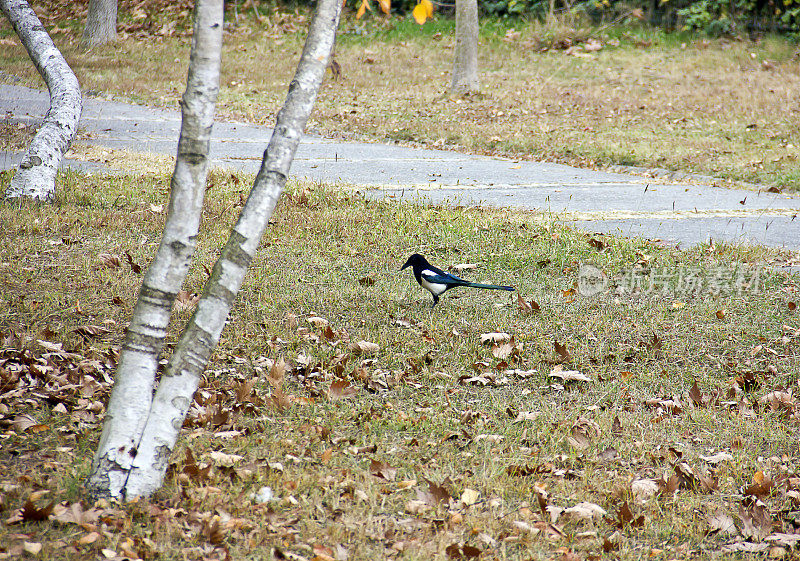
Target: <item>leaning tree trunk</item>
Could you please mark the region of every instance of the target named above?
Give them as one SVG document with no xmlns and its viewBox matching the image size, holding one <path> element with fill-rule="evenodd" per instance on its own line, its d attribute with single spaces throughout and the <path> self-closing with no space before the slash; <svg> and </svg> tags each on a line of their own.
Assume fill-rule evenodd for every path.
<svg viewBox="0 0 800 561">
<path fill-rule="evenodd" d="M 116 40 L 117 9 L 118 7 L 117 0 L 90 0 L 88 8 L 86 26 L 82 35 L 81 42 L 86 48 L 90 48 L 112 42 Z"/>
<path fill-rule="evenodd" d="M 139 344 L 150 344 L 146 359 L 126 366 L 127 374 L 123 372 L 121 359 L 101 441 L 87 485 L 93 497 L 109 496 L 131 499 L 138 496 L 149 496 L 161 486 L 169 458 L 211 352 L 218 342 L 229 313 L 286 181 L 292 161 L 321 84 L 335 37 L 341 6 L 340 0 L 319 0 L 303 53 L 285 103 L 278 115 L 274 131 L 249 197 L 225 247 L 210 276 L 196 310 L 185 329 L 166 368 L 151 403 L 136 386 L 143 386 L 147 394 L 152 389 L 157 364 L 152 339 L 163 341 L 163 331 L 143 333 Z M 132 397 L 147 405 L 147 411 L 131 403 L 117 386 L 126 375 L 132 377 L 123 383 Z M 134 361 L 142 352 L 126 347 L 122 354 L 130 353 Z M 143 286 L 141 299 L 146 295 Z"/>
<path fill-rule="evenodd" d="M 135 453 L 151 408 L 156 371 L 174 300 L 185 279 L 196 245 L 206 184 L 208 155 L 219 85 L 224 8 L 224 0 L 198 0 L 195 7 L 194 26 L 186 90 L 182 98 L 182 123 L 175 167 L 172 177 L 168 216 L 160 246 L 145 275 L 122 350 L 98 450 L 87 486 L 90 494 L 100 496 L 107 495 L 116 497 L 123 493 Z"/>
<path fill-rule="evenodd" d="M 478 46 L 478 15 L 477 0 L 456 0 L 456 43 L 451 84 L 450 89 L 451 93 L 463 94 L 479 90 L 479 86 L 477 58 Z"/>
<path fill-rule="evenodd" d="M 62 158 L 75 136 L 82 109 L 82 98 L 78 80 L 40 22 L 37 16 L 25 0 L 0 0 L 0 7 L 11 23 L 37 69 L 43 78 L 50 92 L 51 106 L 33 139 L 5 195 L 10 198 L 25 197 L 41 200 L 51 199 L 55 192 L 55 177 Z"/>
</svg>

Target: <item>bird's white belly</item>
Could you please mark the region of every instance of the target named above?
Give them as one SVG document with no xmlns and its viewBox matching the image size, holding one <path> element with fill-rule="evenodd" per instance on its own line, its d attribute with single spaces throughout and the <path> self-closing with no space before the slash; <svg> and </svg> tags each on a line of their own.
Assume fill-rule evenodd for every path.
<svg viewBox="0 0 800 561">
<path fill-rule="evenodd" d="M 433 294 L 437 296 L 441 294 L 447 289 L 447 285 L 438 283 L 429 282 L 424 276 L 420 276 L 422 286 L 428 290 Z"/>
</svg>

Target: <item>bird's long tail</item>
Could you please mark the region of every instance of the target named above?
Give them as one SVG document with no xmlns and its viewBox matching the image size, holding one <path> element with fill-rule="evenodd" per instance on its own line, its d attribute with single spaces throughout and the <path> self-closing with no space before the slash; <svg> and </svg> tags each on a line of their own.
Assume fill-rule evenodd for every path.
<svg viewBox="0 0 800 561">
<path fill-rule="evenodd" d="M 513 291 L 516 289 L 510 286 L 496 285 L 475 283 L 471 282 L 465 282 L 464 286 L 476 288 L 498 290 Z"/>
</svg>

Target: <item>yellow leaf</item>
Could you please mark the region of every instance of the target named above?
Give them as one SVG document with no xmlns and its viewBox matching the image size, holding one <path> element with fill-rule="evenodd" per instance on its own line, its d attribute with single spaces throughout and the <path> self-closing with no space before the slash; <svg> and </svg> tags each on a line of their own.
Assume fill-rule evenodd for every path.
<svg viewBox="0 0 800 561">
<path fill-rule="evenodd" d="M 390 14 L 391 0 L 378 0 L 381 10 L 386 14 Z"/>
<path fill-rule="evenodd" d="M 358 10 L 356 15 L 356 19 L 360 19 L 365 13 L 368 9 L 371 11 L 371 8 L 369 0 L 362 0 L 361 4 Z"/>
<path fill-rule="evenodd" d="M 425 20 L 433 16 L 433 4 L 428 0 L 420 0 L 419 4 L 413 9 L 412 14 L 416 22 L 420 25 L 424 24 Z"/>
</svg>

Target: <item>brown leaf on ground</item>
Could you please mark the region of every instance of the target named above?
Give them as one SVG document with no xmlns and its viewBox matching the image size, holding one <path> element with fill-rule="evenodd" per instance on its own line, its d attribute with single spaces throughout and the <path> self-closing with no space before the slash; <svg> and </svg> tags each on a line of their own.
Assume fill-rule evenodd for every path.
<svg viewBox="0 0 800 561">
<path fill-rule="evenodd" d="M 267 380 L 273 389 L 271 399 L 272 403 L 278 410 L 282 410 L 291 406 L 291 401 L 283 389 L 283 382 L 285 373 L 287 369 L 284 359 L 281 357 L 279 360 L 274 362 L 269 372 L 266 376 Z"/>
<path fill-rule="evenodd" d="M 10 525 L 22 522 L 46 520 L 51 514 L 56 503 L 53 501 L 46 506 L 41 508 L 37 507 L 30 498 L 24 503 L 23 507 L 14 512 L 12 516 L 5 520 L 5 525 Z"/>
<path fill-rule="evenodd" d="M 450 559 L 471 559 L 479 557 L 481 553 L 481 550 L 470 545 L 454 543 L 445 548 L 446 553 Z"/>
<path fill-rule="evenodd" d="M 679 479 L 679 487 L 690 490 L 706 493 L 712 492 L 717 489 L 718 483 L 716 478 L 698 473 L 686 462 L 679 462 L 674 466 L 675 472 Z"/>
<path fill-rule="evenodd" d="M 10 428 L 11 428 L 16 432 L 24 432 L 34 427 L 39 426 L 38 422 L 35 418 L 28 414 L 21 414 L 14 417 L 10 424 Z"/>
<path fill-rule="evenodd" d="M 350 351 L 354 354 L 358 355 L 365 354 L 372 354 L 376 353 L 380 350 L 380 346 L 378 344 L 366 341 L 361 340 L 356 342 L 351 343 L 348 347 Z"/>
<path fill-rule="evenodd" d="M 541 312 L 540 306 L 535 300 L 531 300 L 526 302 L 520 293 L 517 293 L 517 303 L 519 311 L 524 314 L 530 314 L 536 312 Z"/>
<path fill-rule="evenodd" d="M 591 440 L 583 427 L 577 426 L 573 426 L 567 439 L 570 445 L 578 450 L 585 450 L 590 446 Z"/>
<path fill-rule="evenodd" d="M 605 509 L 594 503 L 588 502 L 582 502 L 571 507 L 564 509 L 562 513 L 562 516 L 568 519 L 577 520 L 590 520 L 596 518 L 601 519 L 606 513 Z"/>
<path fill-rule="evenodd" d="M 201 467 L 197 464 L 191 449 L 187 448 L 185 452 L 184 466 L 182 470 L 182 473 L 197 482 L 204 482 L 208 480 L 212 465 L 208 464 Z"/>
<path fill-rule="evenodd" d="M 372 459 L 370 461 L 370 473 L 374 476 L 389 481 L 394 481 L 396 477 L 397 469 L 392 467 L 385 463 Z"/>
<path fill-rule="evenodd" d="M 739 516 L 741 523 L 741 533 L 744 538 L 759 541 L 763 540 L 772 533 L 773 520 L 768 508 L 762 501 L 756 500 L 747 505 L 740 506 L 739 512 Z"/>
<path fill-rule="evenodd" d="M 557 378 L 566 383 L 575 381 L 584 382 L 592 382 L 592 379 L 580 372 L 575 370 L 564 370 L 558 365 L 551 370 L 551 372 L 547 375 L 551 378 Z"/>
<path fill-rule="evenodd" d="M 134 261 L 131 255 L 128 251 L 125 251 L 125 256 L 130 267 L 132 271 L 136 274 L 141 274 L 142 270 L 141 266 L 134 262 Z"/>
<path fill-rule="evenodd" d="M 571 355 L 567 349 L 566 345 L 562 344 L 557 340 L 554 340 L 554 348 L 556 352 L 561 358 L 562 361 L 568 361 L 571 359 Z"/>
<path fill-rule="evenodd" d="M 619 437 L 623 436 L 623 428 L 619 418 L 616 414 L 613 420 L 611 430 L 612 436 Z"/>
<path fill-rule="evenodd" d="M 358 389 L 354 386 L 350 385 L 347 380 L 337 379 L 331 383 L 328 394 L 330 400 L 334 401 L 349 397 L 358 393 Z"/>
<path fill-rule="evenodd" d="M 434 505 L 440 502 L 448 503 L 451 497 L 451 495 L 445 485 L 453 485 L 449 478 L 446 478 L 440 485 L 426 478 L 422 478 L 428 483 L 430 496 L 435 500 Z"/>
<path fill-rule="evenodd" d="M 506 472 L 509 476 L 514 477 L 525 477 L 536 474 L 537 472 L 536 468 L 525 465 L 508 465 L 506 468 Z"/>
<path fill-rule="evenodd" d="M 597 460 L 602 463 L 606 463 L 610 462 L 615 459 L 619 458 L 619 454 L 618 450 L 613 447 L 608 447 L 599 454 L 598 455 Z"/>
<path fill-rule="evenodd" d="M 200 299 L 200 295 L 196 293 L 191 293 L 185 290 L 181 289 L 176 296 L 175 301 L 175 312 L 181 312 L 194 309 L 195 308 Z"/>
<path fill-rule="evenodd" d="M 522 344 L 517 345 L 513 336 L 509 340 L 504 342 L 493 345 L 491 351 L 493 356 L 503 361 L 513 355 L 518 356 L 522 350 Z"/>
<path fill-rule="evenodd" d="M 787 416 L 789 416 L 797 412 L 798 408 L 797 401 L 790 390 L 778 390 L 770 392 L 759 399 L 759 404 L 766 404 L 769 406 L 770 410 L 779 412 Z"/>
<path fill-rule="evenodd" d="M 631 510 L 627 501 L 624 501 L 617 513 L 616 518 L 608 517 L 605 519 L 609 524 L 614 525 L 618 528 L 621 529 L 628 525 L 632 527 L 639 527 L 643 526 L 645 519 L 644 515 L 640 515 L 639 517 L 635 517 Z"/>
<path fill-rule="evenodd" d="M 71 504 L 61 504 L 54 507 L 52 514 L 54 520 L 66 524 L 78 524 L 83 526 L 95 524 L 99 519 L 103 511 L 95 507 L 86 510 L 81 502 L 75 502 Z"/>
<path fill-rule="evenodd" d="M 113 269 L 121 267 L 121 262 L 119 256 L 114 254 L 106 253 L 102 253 L 98 255 L 98 257 L 101 263 L 100 268 L 106 268 Z"/>
<path fill-rule="evenodd" d="M 773 488 L 774 484 L 770 475 L 760 470 L 753 475 L 752 483 L 743 489 L 743 494 L 746 495 L 756 496 L 757 498 L 762 499 L 769 495 Z"/>
<path fill-rule="evenodd" d="M 587 241 L 589 245 L 598 251 L 602 251 L 607 248 L 607 243 L 604 241 L 597 238 L 591 238 Z"/>
<path fill-rule="evenodd" d="M 705 404 L 703 399 L 703 395 L 695 380 L 692 386 L 689 391 L 689 397 L 694 404 L 699 407 L 703 407 Z"/>
<path fill-rule="evenodd" d="M 650 479 L 636 479 L 631 484 L 631 491 L 636 502 L 642 504 L 646 502 L 662 489 L 662 481 L 658 481 Z M 664 491 L 667 491 L 665 483 L 663 486 Z M 675 487 L 677 490 L 677 483 Z M 671 491 L 674 492 L 675 488 Z"/>
<path fill-rule="evenodd" d="M 721 511 L 717 511 L 715 514 L 711 515 L 707 518 L 710 533 L 718 533 L 722 535 L 737 535 L 738 531 L 735 525 L 733 518 L 729 515 Z"/>
<path fill-rule="evenodd" d="M 212 545 L 219 545 L 224 541 L 225 535 L 220 523 L 220 516 L 216 515 L 211 518 L 211 519 L 204 522 L 202 529 L 202 533 Z"/>
<path fill-rule="evenodd" d="M 71 331 L 81 336 L 85 339 L 91 339 L 101 337 L 111 332 L 111 330 L 107 328 L 101 326 L 93 325 L 81 325 Z"/>
</svg>

